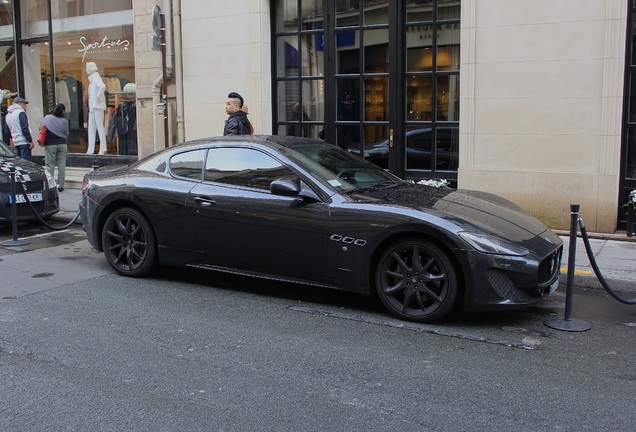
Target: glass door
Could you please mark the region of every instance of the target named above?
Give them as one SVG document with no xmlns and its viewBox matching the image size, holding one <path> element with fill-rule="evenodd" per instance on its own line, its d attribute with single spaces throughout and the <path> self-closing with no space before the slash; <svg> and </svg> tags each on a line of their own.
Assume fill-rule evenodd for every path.
<svg viewBox="0 0 636 432">
<path fill-rule="evenodd" d="M 457 175 L 459 131 L 459 82 L 460 0 L 340 0 L 332 2 L 317 0 L 278 0 L 275 7 L 274 39 L 276 43 L 275 102 L 277 115 L 273 129 L 280 134 L 318 137 L 356 154 L 400 176 L 414 179 L 443 178 L 455 183 Z M 313 104 L 315 108 L 305 115 L 305 109 Z M 299 101 L 303 101 L 303 110 L 297 110 Z"/>
<path fill-rule="evenodd" d="M 336 114 L 335 142 L 338 146 L 357 153 L 384 168 L 388 168 L 388 159 L 390 126 L 392 119 L 390 115 L 390 48 L 389 1 L 342 2 L 336 2 L 335 38 L 332 42 L 335 61 L 334 99 Z"/>
<path fill-rule="evenodd" d="M 444 178 L 455 184 L 457 178 L 459 131 L 460 1 L 430 0 L 398 2 L 367 0 L 336 2 L 333 48 L 335 55 L 334 85 L 336 113 L 335 120 L 336 129 L 334 139 L 338 146 L 345 148 L 400 176 L 414 179 L 431 178 Z"/>
<path fill-rule="evenodd" d="M 632 190 L 636 190 L 636 70 L 636 4 L 629 8 L 628 32 L 627 37 L 628 56 L 626 60 L 625 93 L 624 101 L 623 130 L 619 192 L 618 215 L 618 220 L 617 229 L 622 230 L 627 229 L 627 208 L 626 204 Z"/>
<path fill-rule="evenodd" d="M 424 0 L 407 2 L 405 22 L 400 31 L 404 41 L 405 54 L 402 84 L 405 96 L 400 107 L 405 116 L 404 120 L 405 128 L 400 130 L 399 138 L 404 145 L 404 159 L 399 161 L 398 172 L 402 171 L 404 177 L 445 179 L 456 184 L 459 153 L 459 99 L 460 33 L 460 1 Z"/>
</svg>

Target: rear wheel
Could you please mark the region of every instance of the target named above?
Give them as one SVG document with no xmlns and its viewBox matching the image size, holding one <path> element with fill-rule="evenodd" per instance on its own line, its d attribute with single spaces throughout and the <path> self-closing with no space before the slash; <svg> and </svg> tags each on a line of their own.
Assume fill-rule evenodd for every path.
<svg viewBox="0 0 636 432">
<path fill-rule="evenodd" d="M 138 277 L 148 274 L 154 267 L 156 260 L 156 240 L 150 224 L 140 212 L 131 208 L 120 208 L 109 215 L 104 226 L 102 234 L 102 242 L 104 253 L 109 263 L 116 271 L 125 276 Z"/>
<path fill-rule="evenodd" d="M 446 253 L 439 247 L 425 240 L 398 241 L 392 245 L 381 255 L 376 272 L 375 281 L 377 291 L 381 300 L 390 312 L 403 319 L 418 322 L 429 322 L 437 320 L 448 314 L 454 306 L 459 291 L 458 279 L 451 261 Z"/>
</svg>

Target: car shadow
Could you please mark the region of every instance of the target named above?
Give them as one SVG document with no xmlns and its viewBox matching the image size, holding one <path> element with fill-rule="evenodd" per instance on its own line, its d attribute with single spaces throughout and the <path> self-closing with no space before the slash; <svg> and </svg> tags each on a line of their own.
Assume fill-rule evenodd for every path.
<svg viewBox="0 0 636 432">
<path fill-rule="evenodd" d="M 169 281 L 189 283 L 200 286 L 278 298 L 295 304 L 306 303 L 314 308 L 330 308 L 346 309 L 351 314 L 367 314 L 388 319 L 396 319 L 385 308 L 377 296 L 361 294 L 307 285 L 260 279 L 193 268 L 176 268 L 162 267 L 151 277 Z M 547 316 L 558 314 L 560 305 L 555 302 L 546 302 L 542 301 L 534 305 L 513 310 L 480 312 L 466 312 L 458 308 L 442 320 L 436 321 L 434 325 L 459 329 L 489 329 L 507 327 L 514 328 L 540 325 Z"/>
</svg>

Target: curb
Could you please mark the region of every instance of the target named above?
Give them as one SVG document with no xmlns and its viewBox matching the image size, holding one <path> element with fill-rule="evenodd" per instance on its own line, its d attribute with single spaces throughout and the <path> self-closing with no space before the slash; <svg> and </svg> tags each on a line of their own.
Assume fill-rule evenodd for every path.
<svg viewBox="0 0 636 432">
<path fill-rule="evenodd" d="M 632 281 L 623 280 L 610 277 L 603 275 L 603 278 L 612 290 L 618 293 L 631 294 L 636 294 L 636 283 Z M 601 291 L 605 291 L 605 289 L 601 284 L 595 273 L 591 275 L 585 275 L 575 274 L 573 283 L 574 287 L 587 288 Z M 567 273 L 563 272 L 560 277 L 560 288 L 567 289 Z"/>
</svg>

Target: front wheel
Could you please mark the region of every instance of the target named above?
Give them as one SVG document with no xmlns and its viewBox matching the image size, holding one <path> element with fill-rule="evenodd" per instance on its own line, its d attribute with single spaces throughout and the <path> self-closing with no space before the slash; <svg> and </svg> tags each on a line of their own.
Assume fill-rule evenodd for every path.
<svg viewBox="0 0 636 432">
<path fill-rule="evenodd" d="M 451 261 L 446 253 L 439 247 L 424 240 L 411 240 L 394 243 L 380 256 L 375 277 L 376 289 L 381 300 L 387 309 L 393 314 L 403 319 L 416 322 L 430 322 L 440 319 L 449 313 L 454 306 L 459 290 L 458 279 Z"/>
<path fill-rule="evenodd" d="M 156 259 L 156 240 L 150 224 L 144 216 L 136 210 L 131 208 L 121 208 L 113 212 L 107 219 L 102 232 L 102 242 L 104 253 L 110 265 L 119 273 L 125 276 L 138 277 L 146 275 L 153 269 Z"/>
</svg>

